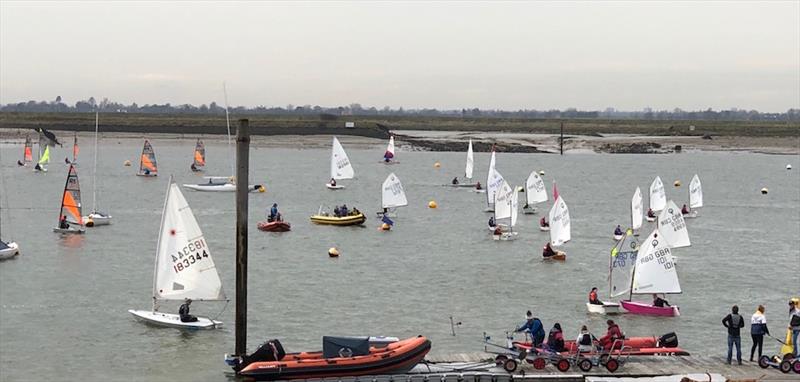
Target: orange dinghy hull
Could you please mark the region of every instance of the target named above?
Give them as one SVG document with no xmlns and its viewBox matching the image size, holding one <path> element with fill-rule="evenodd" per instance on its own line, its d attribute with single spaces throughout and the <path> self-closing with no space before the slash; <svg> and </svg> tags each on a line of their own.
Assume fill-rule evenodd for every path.
<svg viewBox="0 0 800 382">
<path fill-rule="evenodd" d="M 290 231 L 291 227 L 288 222 L 280 221 L 281 222 L 276 221 L 270 222 L 262 221 L 257 223 L 257 227 L 259 230 L 269 232 L 285 232 Z"/>
<path fill-rule="evenodd" d="M 246 364 L 238 371 L 239 375 L 257 380 L 282 380 L 337 377 L 367 375 L 401 373 L 409 370 L 422 361 L 431 348 L 431 342 L 424 337 L 419 336 L 391 343 L 384 347 L 370 347 L 368 353 L 361 355 L 356 355 L 351 349 L 343 347 L 338 352 L 338 357 L 325 358 L 323 352 L 310 352 L 282 354 L 282 348 L 278 350 L 275 343 L 270 344 L 275 351 L 277 361 L 258 361 Z"/>
</svg>

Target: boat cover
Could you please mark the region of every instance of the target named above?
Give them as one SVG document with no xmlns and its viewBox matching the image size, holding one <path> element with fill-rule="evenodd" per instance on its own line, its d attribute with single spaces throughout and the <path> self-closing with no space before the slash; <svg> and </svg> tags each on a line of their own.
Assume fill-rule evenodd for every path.
<svg viewBox="0 0 800 382">
<path fill-rule="evenodd" d="M 366 355 L 370 354 L 369 350 L 370 346 L 369 341 L 369 337 L 345 337 L 323 336 L 323 357 L 327 358 L 348 357 Z"/>
</svg>

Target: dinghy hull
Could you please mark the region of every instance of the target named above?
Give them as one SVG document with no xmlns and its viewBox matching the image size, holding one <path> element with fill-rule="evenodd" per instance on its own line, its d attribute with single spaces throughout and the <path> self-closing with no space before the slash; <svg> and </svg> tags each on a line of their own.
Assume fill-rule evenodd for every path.
<svg viewBox="0 0 800 382">
<path fill-rule="evenodd" d="M 13 242 L 8 242 L 10 243 L 6 243 L 7 248 L 0 250 L 0 260 L 4 260 L 9 259 L 19 254 L 19 248 L 17 243 Z"/>
<path fill-rule="evenodd" d="M 523 214 L 536 214 L 537 212 L 536 208 L 534 207 L 523 207 L 522 212 L 523 210 Z"/>
<path fill-rule="evenodd" d="M 613 235 L 612 239 L 616 242 L 617 241 L 621 240 L 624 236 L 625 235 Z"/>
<path fill-rule="evenodd" d="M 207 184 L 183 184 L 183 187 L 196 191 L 205 192 L 236 192 L 237 185 L 229 183 L 223 184 L 205 183 Z M 262 185 L 250 185 L 249 192 L 257 192 L 261 191 Z"/>
<path fill-rule="evenodd" d="M 92 227 L 106 225 L 110 225 L 112 220 L 112 216 L 108 215 L 104 215 L 95 213 L 92 213 L 82 218 L 86 223 L 86 227 Z"/>
<path fill-rule="evenodd" d="M 591 313 L 602 314 L 606 315 L 615 314 L 621 314 L 622 310 L 620 304 L 616 303 L 605 302 L 601 305 L 597 304 L 592 304 L 587 302 L 586 304 L 588 312 Z"/>
<path fill-rule="evenodd" d="M 179 315 L 175 314 L 164 313 L 156 311 L 138 310 L 128 310 L 137 320 L 152 325 L 172 328 L 194 330 L 206 330 L 213 329 L 223 326 L 222 322 L 203 317 L 197 317 L 197 322 L 182 322 Z"/>
<path fill-rule="evenodd" d="M 542 256 L 543 260 L 548 261 L 565 261 L 567 256 L 565 252 L 561 251 L 556 251 L 556 253 L 554 256 L 550 256 L 548 257 Z"/>
<path fill-rule="evenodd" d="M 371 347 L 368 354 L 348 357 L 342 357 L 324 358 L 322 352 L 287 354 L 276 361 L 261 361 L 248 364 L 237 374 L 261 381 L 303 379 L 313 378 L 317 379 L 350 376 L 390 374 L 401 374 L 408 371 L 421 361 L 430 350 L 431 344 L 429 340 L 422 336 L 391 343 L 384 347 Z"/>
<path fill-rule="evenodd" d="M 259 230 L 267 232 L 287 232 L 291 230 L 291 225 L 287 222 L 283 221 L 277 222 L 275 221 L 271 222 L 261 221 L 263 222 L 258 222 L 257 227 Z"/>
<path fill-rule="evenodd" d="M 540 231 L 547 232 L 551 231 L 550 230 L 550 228 L 548 225 L 547 227 L 543 226 L 539 226 Z"/>
<path fill-rule="evenodd" d="M 363 213 L 358 213 L 360 214 L 338 217 L 327 215 L 314 215 L 310 217 L 311 222 L 316 224 L 327 225 L 344 226 L 361 225 L 367 220 Z"/>
<path fill-rule="evenodd" d="M 333 190 L 338 190 L 345 189 L 345 186 L 343 185 L 332 185 L 329 183 L 327 183 L 326 186 L 328 189 Z"/>
<path fill-rule="evenodd" d="M 53 227 L 53 232 L 63 234 L 81 234 L 85 233 L 85 229 L 81 228 L 77 229 L 71 228 L 66 228 L 66 229 L 55 227 L 54 229 Z"/>
<path fill-rule="evenodd" d="M 626 311 L 633 314 L 657 316 L 672 317 L 679 316 L 680 312 L 678 306 L 661 307 L 657 307 L 650 304 L 640 302 L 623 300 L 619 302 Z"/>
</svg>

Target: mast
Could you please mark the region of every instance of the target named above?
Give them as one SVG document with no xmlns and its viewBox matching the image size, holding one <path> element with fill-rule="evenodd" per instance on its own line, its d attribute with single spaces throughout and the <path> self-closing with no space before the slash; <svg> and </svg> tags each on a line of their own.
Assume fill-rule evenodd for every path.
<svg viewBox="0 0 800 382">
<path fill-rule="evenodd" d="M 560 141 L 559 139 L 560 145 L 560 155 L 563 155 L 563 132 L 564 126 L 563 122 L 561 122 L 560 127 Z"/>
<path fill-rule="evenodd" d="M 93 179 L 92 198 L 92 213 L 97 212 L 96 203 L 96 186 L 97 180 L 96 171 L 97 167 L 98 147 L 99 113 L 96 111 L 95 131 L 94 144 L 94 153 L 93 176 L 92 174 Z"/>
<path fill-rule="evenodd" d="M 159 231 L 159 235 L 157 243 L 156 253 L 154 263 L 153 281 L 152 298 L 152 312 L 155 312 L 157 308 L 156 303 L 157 278 L 159 258 L 160 248 L 162 244 L 162 236 L 164 221 L 166 216 L 166 212 L 167 206 L 169 200 L 173 179 L 171 175 L 167 185 L 167 191 L 165 197 L 162 213 Z"/>
<path fill-rule="evenodd" d="M 232 176 L 236 174 L 235 165 L 233 158 L 233 155 L 231 143 L 231 131 L 229 114 L 229 110 L 227 93 L 226 86 L 225 82 L 223 82 L 223 87 L 225 106 L 227 133 L 228 151 L 229 159 L 231 162 L 231 174 Z"/>
</svg>

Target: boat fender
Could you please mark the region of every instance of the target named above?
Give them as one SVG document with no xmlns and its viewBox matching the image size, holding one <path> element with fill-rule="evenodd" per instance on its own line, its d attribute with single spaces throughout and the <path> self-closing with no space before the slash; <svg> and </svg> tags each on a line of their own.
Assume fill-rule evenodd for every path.
<svg viewBox="0 0 800 382">
<path fill-rule="evenodd" d="M 440 162 L 435 162 L 434 165 L 435 168 L 440 168 L 441 166 Z"/>
<path fill-rule="evenodd" d="M 254 187 L 259 193 L 263 193 L 266 192 L 266 188 L 262 185 L 255 185 Z"/>
<path fill-rule="evenodd" d="M 761 189 L 761 193 L 764 195 L 768 194 L 769 191 L 768 188 L 764 187 Z"/>
<path fill-rule="evenodd" d="M 429 200 L 428 206 L 430 209 L 434 209 L 438 207 L 438 205 L 435 201 L 431 200 L 430 202 Z"/>
<path fill-rule="evenodd" d="M 338 257 L 340 253 L 336 247 L 331 247 L 328 252 L 329 256 L 332 257 Z"/>
<path fill-rule="evenodd" d="M 390 224 L 384 223 L 380 226 L 380 230 L 387 231 L 389 231 L 391 228 Z"/>
<path fill-rule="evenodd" d="M 681 185 L 682 184 L 680 180 L 675 180 L 674 183 L 674 187 L 680 187 Z"/>
<path fill-rule="evenodd" d="M 130 160 L 125 160 L 123 164 L 125 166 L 130 166 L 132 165 Z"/>
</svg>

